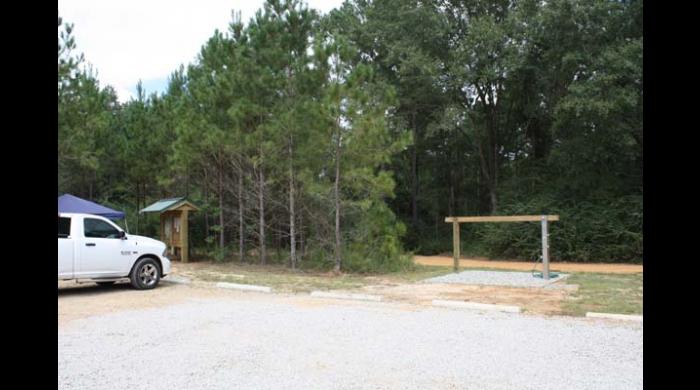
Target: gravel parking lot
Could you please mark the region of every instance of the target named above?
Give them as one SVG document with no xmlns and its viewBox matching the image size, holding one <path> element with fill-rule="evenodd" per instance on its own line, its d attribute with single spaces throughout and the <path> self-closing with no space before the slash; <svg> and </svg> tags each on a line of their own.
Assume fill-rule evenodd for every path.
<svg viewBox="0 0 700 390">
<path fill-rule="evenodd" d="M 403 304 L 323 300 L 301 295 L 263 294 L 214 290 L 202 287 L 164 283 L 162 287 L 144 292 L 116 286 L 113 290 L 88 288 L 58 294 L 59 313 L 58 346 L 58 388 L 63 389 L 130 388 L 139 389 L 436 389 L 642 389 L 642 325 L 599 320 L 497 313 L 485 313 Z M 111 309 L 92 315 L 86 312 L 70 313 L 91 304 L 98 308 L 101 301 Z M 140 297 L 151 303 L 139 306 Z M 120 306 L 121 299 L 132 303 Z"/>
</svg>

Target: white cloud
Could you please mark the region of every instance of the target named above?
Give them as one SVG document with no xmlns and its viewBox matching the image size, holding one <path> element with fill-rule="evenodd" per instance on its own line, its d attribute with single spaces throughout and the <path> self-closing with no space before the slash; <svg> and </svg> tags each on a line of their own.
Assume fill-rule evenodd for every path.
<svg viewBox="0 0 700 390">
<path fill-rule="evenodd" d="M 101 84 L 114 86 L 120 100 L 125 102 L 131 95 L 130 91 L 139 79 L 146 80 L 166 77 L 180 65 L 192 62 L 202 46 L 215 30 L 226 31 L 231 20 L 231 11 L 242 11 L 242 21 L 247 22 L 263 4 L 263 0 L 131 0 L 109 1 L 79 0 L 58 0 L 59 15 L 67 22 L 74 24 L 74 34 L 78 51 L 83 52 L 87 61 L 94 65 L 98 72 Z M 309 6 L 324 12 L 341 5 L 342 0 L 308 0 Z"/>
</svg>

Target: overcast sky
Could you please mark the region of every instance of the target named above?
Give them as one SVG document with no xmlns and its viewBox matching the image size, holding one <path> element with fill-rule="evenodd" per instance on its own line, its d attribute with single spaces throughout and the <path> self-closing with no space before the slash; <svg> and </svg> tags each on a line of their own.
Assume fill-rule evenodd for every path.
<svg viewBox="0 0 700 390">
<path fill-rule="evenodd" d="M 126 0 L 111 1 L 100 0 L 58 0 L 58 12 L 65 22 L 74 24 L 74 34 L 78 52 L 84 53 L 86 59 L 97 71 L 101 85 L 111 85 L 117 91 L 120 101 L 124 102 L 134 95 L 137 82 L 141 79 L 147 93 L 165 91 L 168 76 L 182 64 L 188 64 L 194 60 L 201 47 L 217 28 L 221 31 L 228 31 L 232 11 L 242 11 L 242 21 L 247 22 L 263 4 L 263 0 Z M 342 4 L 342 0 L 307 0 L 308 6 L 324 13 Z"/>
</svg>

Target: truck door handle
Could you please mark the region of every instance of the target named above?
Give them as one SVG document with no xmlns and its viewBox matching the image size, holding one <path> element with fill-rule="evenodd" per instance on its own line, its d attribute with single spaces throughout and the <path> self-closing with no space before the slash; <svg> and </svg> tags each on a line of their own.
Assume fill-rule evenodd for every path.
<svg viewBox="0 0 700 390">
<path fill-rule="evenodd" d="M 94 243 L 87 243 L 84 245 L 89 246 L 96 246 L 96 244 Z"/>
</svg>

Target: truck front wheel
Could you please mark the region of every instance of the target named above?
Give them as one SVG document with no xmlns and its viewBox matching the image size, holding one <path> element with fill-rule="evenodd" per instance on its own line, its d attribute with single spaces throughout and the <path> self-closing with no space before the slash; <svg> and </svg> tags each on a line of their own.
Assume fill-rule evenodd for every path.
<svg viewBox="0 0 700 390">
<path fill-rule="evenodd" d="M 151 289 L 157 286 L 161 276 L 161 271 L 156 261 L 151 258 L 144 258 L 139 260 L 134 267 L 130 277 L 132 286 L 137 289 Z"/>
</svg>

